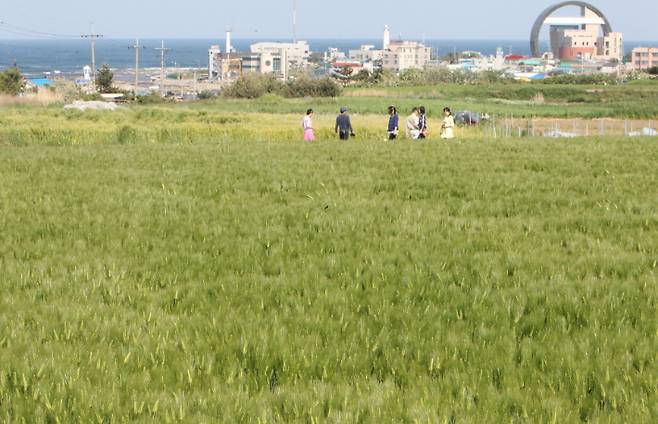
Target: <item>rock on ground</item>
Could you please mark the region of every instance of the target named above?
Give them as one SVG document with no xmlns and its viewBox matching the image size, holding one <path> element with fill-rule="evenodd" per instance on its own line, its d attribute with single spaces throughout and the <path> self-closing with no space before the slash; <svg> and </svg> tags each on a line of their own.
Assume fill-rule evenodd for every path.
<svg viewBox="0 0 658 424">
<path fill-rule="evenodd" d="M 116 103 L 112 102 L 94 101 L 74 101 L 73 103 L 64 106 L 65 109 L 77 109 L 82 111 L 89 110 L 104 110 L 113 111 L 118 109 L 119 107 Z"/>
</svg>

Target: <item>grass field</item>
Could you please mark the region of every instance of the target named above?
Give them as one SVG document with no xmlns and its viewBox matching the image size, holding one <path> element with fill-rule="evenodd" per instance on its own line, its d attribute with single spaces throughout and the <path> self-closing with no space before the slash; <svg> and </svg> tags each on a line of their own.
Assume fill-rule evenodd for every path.
<svg viewBox="0 0 658 424">
<path fill-rule="evenodd" d="M 440 115 L 443 107 L 448 106 L 455 110 L 472 110 L 500 117 L 512 115 L 523 118 L 540 117 L 563 118 L 613 118 L 654 119 L 658 116 L 658 81 L 635 81 L 627 84 L 613 86 L 591 85 L 508 84 L 469 85 L 449 84 L 426 86 L 379 87 L 373 88 L 346 88 L 341 98 L 299 99 L 286 99 L 266 96 L 256 100 L 223 100 L 210 103 L 215 110 L 266 113 L 303 113 L 309 105 L 319 113 L 335 114 L 340 106 L 348 105 L 353 112 L 360 114 L 385 114 L 388 106 L 395 103 L 403 114 L 421 103 L 428 108 L 430 116 Z M 201 103 L 198 107 L 205 110 L 209 105 Z"/>
<path fill-rule="evenodd" d="M 63 146 L 67 145 L 150 144 L 190 144 L 256 140 L 278 142 L 297 142 L 302 138 L 301 121 L 306 109 L 311 106 L 317 108 L 316 102 L 331 102 L 337 110 L 340 104 L 351 105 L 350 98 L 286 100 L 280 99 L 283 104 L 279 111 L 258 111 L 262 105 L 275 101 L 275 97 L 252 101 L 220 101 L 213 103 L 127 107 L 111 113 L 95 111 L 68 111 L 56 106 L 44 108 L 20 107 L 0 110 L 0 145 L 29 146 L 40 145 Z M 540 114 L 536 117 L 526 118 L 521 115 L 494 115 L 485 125 L 457 128 L 457 137 L 463 140 L 493 139 L 493 127 L 500 138 L 505 135 L 505 124 L 509 124 L 509 136 L 544 134 L 554 127 L 580 134 L 621 136 L 626 132 L 648 127 L 655 129 L 658 124 L 658 115 L 641 120 L 610 119 L 556 118 Z M 385 113 L 355 111 L 351 113 L 358 141 L 385 140 L 388 117 Z M 325 105 L 324 110 L 318 110 L 314 118 L 314 125 L 320 140 L 335 140 L 334 128 L 336 112 Z M 410 104 L 424 103 L 430 108 L 429 125 L 434 138 L 438 138 L 442 119 L 437 114 L 441 109 L 440 104 L 426 102 L 421 99 L 405 99 Z M 402 108 L 400 115 L 402 124 L 406 118 L 407 112 Z M 377 98 L 354 98 L 365 103 Z M 379 98 L 385 111 L 386 98 Z M 243 110 L 247 103 L 256 110 Z"/>
<path fill-rule="evenodd" d="M 302 137 L 301 121 L 308 104 L 302 107 L 304 112 L 294 113 L 240 112 L 239 104 L 230 103 L 221 107 L 210 105 L 192 105 L 125 108 L 117 112 L 81 111 L 66 111 L 56 107 L 40 109 L 30 108 L 13 108 L 0 116 L 0 143 L 18 146 L 47 145 L 78 145 L 137 144 L 141 143 L 162 144 L 189 144 L 225 141 L 299 141 Z M 354 114 L 352 120 L 360 140 L 385 140 L 388 117 L 384 114 Z M 318 137 L 325 140 L 337 138 L 334 131 L 336 113 L 319 113 L 313 118 Z M 489 130 L 482 128 L 471 128 L 467 130 L 458 130 L 459 134 L 471 138 L 479 136 Z M 431 116 L 430 123 L 432 129 L 440 128 L 440 120 Z M 225 111 L 231 104 L 233 109 Z"/>
<path fill-rule="evenodd" d="M 349 106 L 360 141 L 384 139 L 387 120 L 386 109 L 391 104 L 397 105 L 403 119 L 412 107 L 422 105 L 427 106 L 431 131 L 440 128 L 441 111 L 447 105 L 455 111 L 468 110 L 490 114 L 498 129 L 502 130 L 503 122 L 515 122 L 514 133 L 528 127 L 527 121 L 537 119 L 561 119 L 590 120 L 599 118 L 636 119 L 634 128 L 655 127 L 658 122 L 658 82 L 638 81 L 621 86 L 594 86 L 534 84 L 465 85 L 447 84 L 431 87 L 347 88 L 342 97 L 289 99 L 269 95 L 253 100 L 222 99 L 179 105 L 170 104 L 130 107 L 114 113 L 66 111 L 59 105 L 37 108 L 31 106 L 0 108 L 0 144 L 21 146 L 44 145 L 95 145 L 145 143 L 190 144 L 207 142 L 256 140 L 267 141 L 296 141 L 300 139 L 301 118 L 309 107 L 316 111 L 315 122 L 320 140 L 332 139 L 335 116 L 341 106 Z M 461 139 L 481 139 L 492 135 L 491 128 L 470 128 L 458 131 Z M 561 128 L 571 130 L 572 122 L 564 122 Z M 590 123 L 593 134 L 599 127 L 598 123 Z M 622 121 L 617 127 L 620 134 L 624 126 Z M 601 132 L 605 134 L 613 133 L 612 129 Z M 580 128 L 588 124 L 579 121 Z"/>
<path fill-rule="evenodd" d="M 576 141 L 467 139 L 450 143 L 383 143 L 371 132 L 357 142 L 293 143 L 300 129 L 280 129 L 273 116 L 226 115 L 224 124 L 214 112 L 182 110 L 168 112 L 150 108 L 105 115 L 16 109 L 1 115 L 0 148 L 0 421 L 11 422 L 596 422 L 656 422 L 658 415 L 657 377 L 658 145 L 654 140 L 584 139 Z M 238 134 L 227 129 L 246 125 L 250 129 Z"/>
</svg>

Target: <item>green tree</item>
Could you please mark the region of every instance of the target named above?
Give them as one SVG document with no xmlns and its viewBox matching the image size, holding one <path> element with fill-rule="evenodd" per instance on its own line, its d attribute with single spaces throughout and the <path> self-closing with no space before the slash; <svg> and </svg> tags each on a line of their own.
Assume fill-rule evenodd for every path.
<svg viewBox="0 0 658 424">
<path fill-rule="evenodd" d="M 287 81 L 283 93 L 285 97 L 295 98 L 310 97 L 336 97 L 340 95 L 341 91 L 341 87 L 330 78 L 313 78 L 306 76 L 300 76 L 300 77 Z"/>
<path fill-rule="evenodd" d="M 353 68 L 348 66 L 344 66 L 336 71 L 338 73 L 343 76 L 347 78 L 351 77 L 354 72 L 354 70 Z"/>
<path fill-rule="evenodd" d="M 240 77 L 222 91 L 224 97 L 235 98 L 240 98 L 251 99 L 258 98 L 267 94 L 279 94 L 283 91 L 284 85 L 281 81 L 277 80 L 274 75 L 246 74 Z"/>
<path fill-rule="evenodd" d="M 25 87 L 25 81 L 19 70 L 15 66 L 0 73 L 0 93 L 8 94 L 12 95 L 16 95 L 23 91 Z"/>
<path fill-rule="evenodd" d="M 658 66 L 655 66 L 650 68 L 646 71 L 651 75 L 658 76 Z"/>
<path fill-rule="evenodd" d="M 114 91 L 113 82 L 114 75 L 113 73 L 107 64 L 104 64 L 98 72 L 96 78 L 96 85 L 98 89 L 101 93 L 109 93 Z"/>
</svg>

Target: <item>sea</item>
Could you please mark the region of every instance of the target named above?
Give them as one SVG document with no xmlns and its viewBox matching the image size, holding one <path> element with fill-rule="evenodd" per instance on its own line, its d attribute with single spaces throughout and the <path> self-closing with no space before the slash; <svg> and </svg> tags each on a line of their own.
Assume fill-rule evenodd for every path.
<svg viewBox="0 0 658 424">
<path fill-rule="evenodd" d="M 91 63 L 91 54 L 90 41 L 81 39 L 0 39 L 0 69 L 16 65 L 26 76 L 39 77 L 55 73 L 72 74 L 82 74 L 82 68 Z M 439 57 L 447 55 L 455 51 L 478 51 L 486 55 L 493 55 L 499 47 L 507 54 L 511 53 L 525 55 L 531 54 L 528 40 L 466 40 L 428 39 L 423 41 L 433 49 L 433 53 Z M 164 39 L 165 47 L 170 49 L 166 56 L 166 67 L 199 68 L 207 66 L 207 51 L 212 44 L 224 45 L 224 39 Z M 134 40 L 105 38 L 97 40 L 96 49 L 96 62 L 98 67 L 107 63 L 112 69 L 129 69 L 135 66 Z M 323 52 L 331 48 L 336 48 L 347 53 L 349 49 L 358 49 L 361 45 L 370 44 L 380 48 L 381 39 L 307 39 L 312 51 Z M 160 64 L 160 52 L 155 49 L 161 46 L 161 39 L 141 39 L 141 68 L 158 68 Z M 290 41 L 278 39 L 234 39 L 232 43 L 236 51 L 248 51 L 251 44 L 261 41 Z M 656 45 L 656 42 L 626 42 L 627 51 L 638 46 Z M 548 50 L 548 40 L 542 43 L 543 50 Z"/>
</svg>

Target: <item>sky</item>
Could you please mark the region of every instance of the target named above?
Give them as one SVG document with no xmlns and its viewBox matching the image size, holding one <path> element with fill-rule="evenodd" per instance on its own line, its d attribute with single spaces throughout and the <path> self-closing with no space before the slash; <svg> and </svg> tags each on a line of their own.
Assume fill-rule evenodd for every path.
<svg viewBox="0 0 658 424">
<path fill-rule="evenodd" d="M 76 35 L 89 32 L 92 21 L 94 32 L 117 38 L 210 38 L 223 39 L 225 28 L 232 27 L 236 38 L 289 38 L 292 33 L 292 0 L 113 0 L 99 1 L 65 0 L 61 1 L 31 0 L 26 2 L 6 1 L 0 8 L 0 21 L 19 27 L 51 33 Z M 541 11 L 558 1 L 530 0 L 470 0 L 462 1 L 420 0 L 412 1 L 390 0 L 298 0 L 298 34 L 300 39 L 335 38 L 354 38 L 377 39 L 381 37 L 384 25 L 389 25 L 394 38 L 401 36 L 407 39 L 469 39 L 520 40 L 528 38 L 532 24 Z M 658 0 L 592 0 L 608 17 L 615 31 L 623 31 L 627 40 L 658 41 Z M 0 38 L 30 38 L 14 33 L 9 33 L 0 25 Z"/>
</svg>

